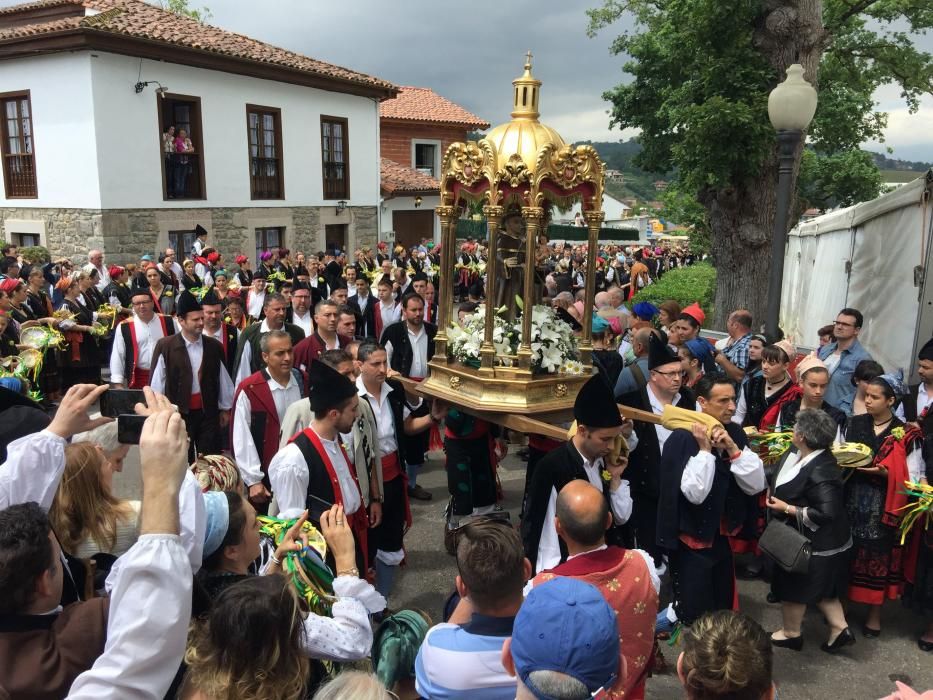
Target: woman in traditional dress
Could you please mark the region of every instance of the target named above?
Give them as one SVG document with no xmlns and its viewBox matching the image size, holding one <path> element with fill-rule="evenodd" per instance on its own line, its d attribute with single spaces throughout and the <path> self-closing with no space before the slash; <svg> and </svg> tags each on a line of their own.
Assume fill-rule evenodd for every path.
<svg viewBox="0 0 933 700">
<path fill-rule="evenodd" d="M 877 362 L 871 359 L 867 359 L 859 362 L 854 369 L 851 379 L 852 384 L 856 387 L 856 392 L 853 399 L 851 415 L 860 415 L 866 413 L 865 400 L 865 392 L 869 382 L 874 379 L 884 374 L 884 368 Z"/>
<path fill-rule="evenodd" d="M 624 366 L 623 358 L 617 350 L 616 333 L 611 324 L 608 320 L 594 314 L 592 318 L 592 338 L 593 350 L 592 357 L 593 363 L 609 384 L 610 388 L 614 388 Z"/>
<path fill-rule="evenodd" d="M 743 385 L 733 421 L 744 426 L 752 426 L 763 432 L 771 431 L 777 423 L 781 407 L 787 402 L 797 398 L 802 394 L 800 388 L 792 379 L 788 370 L 791 361 L 796 355 L 796 348 L 788 340 L 782 340 L 772 345 L 766 346 L 762 351 L 762 375 L 751 379 Z"/>
<path fill-rule="evenodd" d="M 228 293 L 224 309 L 225 314 L 224 318 L 224 322 L 230 324 L 239 331 L 243 331 L 249 323 L 249 319 L 245 313 L 243 301 L 241 296 Z"/>
<path fill-rule="evenodd" d="M 59 326 L 63 333 L 68 344 L 62 351 L 60 356 L 62 368 L 62 387 L 66 392 L 71 386 L 84 383 L 101 384 L 100 367 L 97 356 L 97 342 L 91 332 L 94 321 L 94 311 L 81 301 L 81 293 L 79 282 L 82 276 L 86 277 L 82 271 L 69 278 L 63 278 L 56 286 L 63 291 L 64 299 L 60 310 L 69 312 L 73 317 L 61 320 Z"/>
<path fill-rule="evenodd" d="M 252 282 L 253 274 L 248 257 L 244 255 L 240 254 L 235 257 L 235 261 L 239 269 L 236 274 L 236 278 L 241 288 L 248 288 Z"/>
<path fill-rule="evenodd" d="M 183 266 L 183 276 L 181 280 L 181 284 L 184 289 L 188 290 L 202 287 L 202 280 L 195 272 L 195 265 L 193 261 L 189 259 L 184 261 Z"/>
<path fill-rule="evenodd" d="M 103 304 L 107 302 L 102 293 L 96 286 L 100 280 L 100 274 L 97 269 L 92 264 L 87 264 L 82 269 L 84 275 L 79 282 L 80 289 L 83 301 L 92 311 L 96 312 Z"/>
<path fill-rule="evenodd" d="M 866 413 L 848 418 L 845 433 L 845 441 L 865 444 L 872 450 L 873 460 L 870 466 L 855 469 L 846 484 L 846 508 L 851 525 L 855 549 L 852 561 L 848 597 L 854 602 L 868 604 L 868 615 L 862 629 L 865 637 L 877 637 L 881 632 L 881 613 L 884 600 L 900 598 L 903 586 L 903 550 L 896 532 L 903 512 L 898 510 L 908 502 L 903 490 L 904 482 L 909 479 L 918 481 L 922 473 L 922 441 L 920 431 L 912 425 L 904 423 L 893 414 L 898 398 L 908 392 L 900 378 L 887 374 L 867 382 L 864 401 Z"/>
<path fill-rule="evenodd" d="M 811 542 L 811 556 L 807 572 L 802 574 L 789 573 L 776 566 L 773 571 L 772 590 L 782 605 L 783 627 L 771 636 L 773 645 L 800 651 L 803 646 L 801 626 L 808 604 L 817 606 L 828 622 L 829 639 L 821 647 L 825 652 L 834 653 L 856 640 L 849 628 L 840 600 L 847 589 L 852 537 L 846 514 L 841 473 L 831 450 L 837 431 L 837 423 L 823 411 L 816 409 L 803 409 L 797 414 L 792 439 L 794 449 L 786 453 L 776 472 L 767 505 L 775 519 L 783 521 L 805 535 Z"/>
<path fill-rule="evenodd" d="M 681 312 L 681 308 L 678 302 L 671 300 L 667 300 L 658 305 L 658 320 L 661 326 L 662 331 L 669 333 L 670 327 L 678 318 Z"/>
<path fill-rule="evenodd" d="M 692 389 L 705 374 L 704 365 L 712 356 L 713 347 L 704 339 L 692 339 L 681 345 L 678 350 L 684 372 L 683 386 Z"/>
<path fill-rule="evenodd" d="M 157 267 L 153 264 L 146 269 L 146 278 L 149 284 L 149 290 L 155 306 L 156 313 L 167 315 L 172 315 L 174 311 L 175 298 L 174 289 L 163 284 L 162 279 Z"/>
</svg>

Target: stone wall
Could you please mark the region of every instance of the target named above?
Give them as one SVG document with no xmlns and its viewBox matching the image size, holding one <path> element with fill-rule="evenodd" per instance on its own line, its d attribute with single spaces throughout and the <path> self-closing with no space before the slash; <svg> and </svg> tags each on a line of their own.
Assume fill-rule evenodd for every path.
<svg viewBox="0 0 933 700">
<path fill-rule="evenodd" d="M 104 251 L 107 262 L 122 264 L 138 261 L 140 256 L 147 253 L 152 255 L 168 246 L 168 232 L 175 230 L 193 230 L 198 223 L 209 231 L 208 244 L 217 248 L 230 259 L 242 251 L 252 259 L 255 255 L 255 228 L 284 226 L 286 245 L 293 251 L 316 252 L 324 247 L 324 223 L 342 222 L 348 225 L 349 245 L 353 248 L 376 245 L 378 232 L 377 207 L 350 207 L 339 215 L 335 215 L 333 206 L 318 207 L 277 207 L 101 210 L 87 209 L 0 208 L 0 225 L 7 221 L 26 221 L 40 223 L 44 242 L 54 257 L 68 257 L 78 263 L 86 262 L 88 250 L 96 248 Z"/>
</svg>

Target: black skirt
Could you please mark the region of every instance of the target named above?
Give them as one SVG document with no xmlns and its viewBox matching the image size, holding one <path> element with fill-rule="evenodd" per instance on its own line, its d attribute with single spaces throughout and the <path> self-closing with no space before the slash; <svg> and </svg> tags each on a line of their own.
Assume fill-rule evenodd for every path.
<svg viewBox="0 0 933 700">
<path fill-rule="evenodd" d="M 824 599 L 834 599 L 843 597 L 848 589 L 850 560 L 853 551 L 852 547 L 844 551 L 830 556 L 811 556 L 807 574 L 791 574 L 776 566 L 772 577 L 772 591 L 781 601 L 804 604 L 815 604 Z"/>
</svg>

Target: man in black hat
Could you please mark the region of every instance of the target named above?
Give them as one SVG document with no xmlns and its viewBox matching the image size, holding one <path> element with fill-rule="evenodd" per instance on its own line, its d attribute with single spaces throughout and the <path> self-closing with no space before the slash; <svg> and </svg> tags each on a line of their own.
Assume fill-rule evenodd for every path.
<svg viewBox="0 0 933 700">
<path fill-rule="evenodd" d="M 918 354 L 918 361 L 917 372 L 921 380 L 918 384 L 909 384 L 909 393 L 903 398 L 903 405 L 905 420 L 917 424 L 922 430 L 925 437 L 933 435 L 933 410 L 929 407 L 933 401 L 933 337 L 924 344 Z"/>
<path fill-rule="evenodd" d="M 223 304 L 212 287 L 201 299 L 201 304 L 204 314 L 204 323 L 203 334 L 220 342 L 224 351 L 224 364 L 232 379 L 237 353 L 239 331 L 234 326 L 223 321 Z"/>
<path fill-rule="evenodd" d="M 731 609 L 734 597 L 734 563 L 728 537 L 741 530 L 757 517 L 757 496 L 767 485 L 762 461 L 747 445 L 747 438 L 742 428 L 731 421 L 736 408 L 734 384 L 731 379 L 720 375 L 706 375 L 696 385 L 699 409 L 723 424 L 710 429 L 696 422 L 690 430 L 676 428 L 665 442 L 660 465 L 659 493 L 656 516 L 658 545 L 668 554 L 672 574 L 674 606 L 678 619 L 688 626 L 705 613 L 720 609 Z"/>
<path fill-rule="evenodd" d="M 671 432 L 659 424 L 635 421 L 635 435 L 626 475 L 630 481 L 634 506 L 630 524 L 634 542 L 628 542 L 652 554 L 657 567 L 662 567 L 662 552 L 656 542 L 656 515 L 659 492 L 659 465 L 664 444 Z M 683 368 L 678 355 L 654 332 L 648 338 L 648 380 L 636 390 L 617 397 L 620 404 L 662 415 L 665 405 L 671 404 L 684 409 L 695 410 L 696 406 L 695 399 L 690 389 L 683 386 Z"/>
<path fill-rule="evenodd" d="M 308 373 L 310 387 L 308 399 L 313 416 L 310 426 L 296 436 L 272 458 L 268 470 L 269 480 L 278 505 L 279 517 L 288 518 L 298 517 L 306 509 L 309 513 L 309 520 L 319 527 L 320 515 L 327 510 L 326 504 L 342 505 L 357 544 L 358 571 L 353 576 L 365 575 L 367 564 L 369 518 L 365 508 L 359 481 L 341 440 L 340 433 L 350 433 L 359 414 L 357 387 L 350 379 L 320 360 L 311 362 Z"/>
<path fill-rule="evenodd" d="M 606 464 L 604 459 L 610 452 L 618 435 L 631 436 L 632 424 L 622 418 L 608 385 L 600 376 L 593 376 L 580 390 L 575 400 L 574 415 L 577 425 L 575 434 L 563 445 L 547 454 L 537 465 L 529 488 L 524 519 L 522 523 L 522 537 L 526 555 L 537 572 L 555 567 L 567 556 L 566 549 L 559 539 L 554 525 L 557 495 L 566 484 L 575 479 L 584 479 L 600 490 L 608 501 L 614 522 L 607 535 L 607 540 L 616 544 L 620 539 L 617 527 L 628 521 L 632 506 L 627 482 L 620 478 L 625 464 Z M 605 479 L 605 471 L 611 478 Z"/>
<path fill-rule="evenodd" d="M 110 360 L 110 384 L 116 388 L 141 389 L 148 384 L 154 349 L 160 339 L 173 335 L 176 331 L 172 318 L 166 315 L 155 313 L 154 302 L 147 283 L 134 282 L 130 294 L 133 313 L 132 317 L 121 322 L 114 337 Z"/>
<path fill-rule="evenodd" d="M 204 315 L 201 303 L 186 289 L 177 297 L 176 314 L 181 333 L 159 340 L 153 352 L 153 368 L 150 385 L 155 392 L 163 394 L 176 406 L 184 418 L 189 439 L 189 463 L 193 463 L 199 454 L 219 454 L 221 447 L 221 431 L 229 425 L 234 392 L 234 385 L 224 364 L 224 349 L 219 341 L 203 335 Z"/>
</svg>

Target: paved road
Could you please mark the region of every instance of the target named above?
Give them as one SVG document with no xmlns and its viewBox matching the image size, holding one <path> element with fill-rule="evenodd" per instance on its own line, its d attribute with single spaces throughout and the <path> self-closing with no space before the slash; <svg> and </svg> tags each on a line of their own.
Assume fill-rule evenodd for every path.
<svg viewBox="0 0 933 700">
<path fill-rule="evenodd" d="M 919 690 L 933 688 L 933 655 L 921 652 L 915 642 L 925 623 L 896 602 L 886 606 L 884 632 L 879 639 L 865 639 L 858 633 L 858 643 L 838 656 L 832 657 L 819 650 L 825 628 L 817 611 L 808 612 L 804 630 L 805 648 L 799 653 L 781 649 L 775 649 L 775 678 L 779 688 L 779 700 L 809 700 L 817 698 L 840 700 L 878 699 L 890 693 L 896 680 L 907 682 Z M 436 620 L 440 617 L 443 602 L 452 591 L 456 568 L 454 560 L 443 549 L 443 513 L 446 501 L 446 480 L 440 455 L 434 453 L 418 482 L 433 493 L 434 498 L 431 502 L 412 501 L 414 524 L 406 539 L 409 565 L 402 568 L 390 605 L 394 609 L 415 607 L 424 610 Z M 780 607 L 765 603 L 767 588 L 763 582 L 740 582 L 740 605 L 743 610 L 772 631 L 780 625 Z M 500 468 L 500 476 L 505 494 L 505 506 L 517 518 L 524 479 L 524 463 L 511 454 Z M 132 449 L 123 473 L 114 480 L 119 495 L 139 497 L 138 450 Z M 649 679 L 647 697 L 652 700 L 683 697 L 674 671 Z M 851 606 L 849 620 L 854 630 L 861 627 L 865 612 L 858 606 Z M 672 667 L 680 648 L 665 648 L 665 655 Z"/>
</svg>

